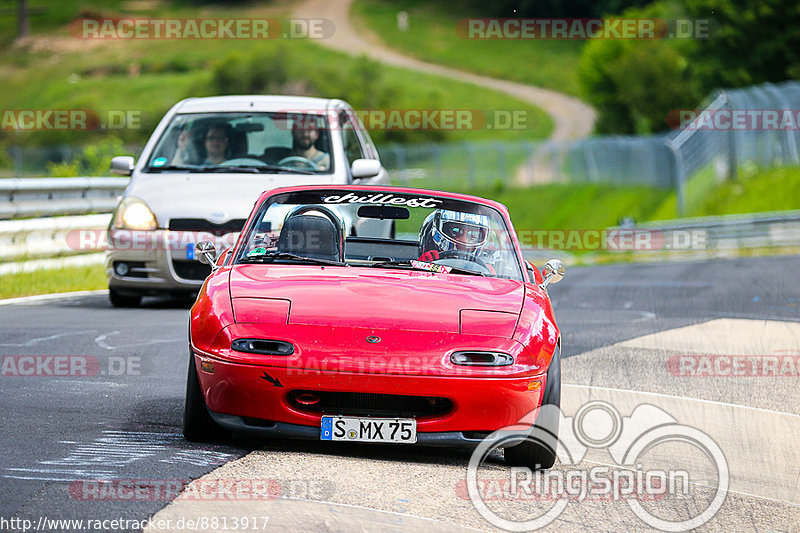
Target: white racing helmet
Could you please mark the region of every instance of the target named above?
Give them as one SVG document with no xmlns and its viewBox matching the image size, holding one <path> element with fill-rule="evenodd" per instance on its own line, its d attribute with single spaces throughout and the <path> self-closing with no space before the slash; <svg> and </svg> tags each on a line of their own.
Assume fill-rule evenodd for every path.
<svg viewBox="0 0 800 533">
<path fill-rule="evenodd" d="M 485 244 L 489 233 L 489 220 L 487 216 L 478 214 L 439 209 L 431 213 L 422 224 L 420 231 L 420 254 L 436 249 L 440 253 L 452 251 L 460 251 L 474 255 L 480 252 Z"/>
</svg>

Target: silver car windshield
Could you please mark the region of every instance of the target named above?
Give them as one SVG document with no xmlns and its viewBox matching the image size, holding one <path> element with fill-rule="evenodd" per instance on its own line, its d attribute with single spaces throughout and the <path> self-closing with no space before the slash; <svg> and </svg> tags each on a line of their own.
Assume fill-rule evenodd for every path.
<svg viewBox="0 0 800 533">
<path fill-rule="evenodd" d="M 228 113 L 176 114 L 164 132 L 148 161 L 146 172 L 161 172 L 180 171 L 197 172 L 216 171 L 249 173 L 280 172 L 307 174 L 329 174 L 334 170 L 331 156 L 330 133 L 326 116 L 305 113 L 265 112 L 260 113 Z"/>
<path fill-rule="evenodd" d="M 416 193 L 333 189 L 276 195 L 259 207 L 254 223 L 248 228 L 235 262 L 239 264 L 256 263 L 317 263 L 345 267 L 360 267 L 423 270 L 435 273 L 473 275 L 522 280 L 522 273 L 516 247 L 503 216 L 495 209 L 486 205 L 431 195 L 427 190 Z"/>
</svg>

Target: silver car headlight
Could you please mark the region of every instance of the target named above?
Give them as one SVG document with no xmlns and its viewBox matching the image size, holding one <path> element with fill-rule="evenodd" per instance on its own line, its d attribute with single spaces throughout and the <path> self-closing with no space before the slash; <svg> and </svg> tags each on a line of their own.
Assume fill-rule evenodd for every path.
<svg viewBox="0 0 800 533">
<path fill-rule="evenodd" d="M 157 222 L 155 216 L 143 200 L 130 196 L 122 200 L 115 212 L 112 222 L 112 227 L 116 229 L 151 231 L 157 229 Z"/>
</svg>

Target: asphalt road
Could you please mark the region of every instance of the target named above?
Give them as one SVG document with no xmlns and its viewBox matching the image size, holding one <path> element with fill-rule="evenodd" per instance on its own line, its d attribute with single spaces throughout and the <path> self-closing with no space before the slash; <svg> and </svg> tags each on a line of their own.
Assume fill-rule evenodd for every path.
<svg viewBox="0 0 800 533">
<path fill-rule="evenodd" d="M 103 293 L 76 297 L 0 305 L 0 353 L 3 357 L 0 438 L 3 452 L 0 467 L 0 530 L 19 531 L 1 522 L 13 517 L 38 523 L 39 519 L 146 519 L 165 507 L 186 481 L 200 477 L 223 465 L 219 477 L 242 475 L 282 480 L 285 487 L 294 485 L 298 497 L 350 506 L 350 521 L 390 529 L 398 525 L 391 521 L 407 513 L 406 525 L 428 518 L 428 529 L 494 528 L 474 512 L 456 511 L 470 503 L 462 498 L 423 491 L 428 479 L 451 476 L 462 478 L 470 454 L 437 449 L 324 446 L 318 443 L 236 441 L 212 446 L 185 443 L 180 435 L 187 356 L 186 342 L 187 308 L 186 303 L 147 299 L 140 310 L 112 309 Z M 783 400 L 774 392 L 795 389 L 798 380 L 749 382 L 737 392 L 725 382 L 710 387 L 709 381 L 669 380 L 659 373 L 665 360 L 646 347 L 646 336 L 722 318 L 800 323 L 800 288 L 795 279 L 800 260 L 794 256 L 651 265 L 633 264 L 571 269 L 563 282 L 550 288 L 563 337 L 566 381 L 579 385 L 563 394 L 580 397 L 580 386 L 631 388 L 648 392 L 688 397 L 797 414 L 797 406 L 787 406 L 796 396 Z M 791 497 L 754 495 L 743 489 L 727 499 L 728 513 L 717 525 L 744 531 L 766 527 L 789 532 L 800 520 Z M 270 512 L 316 528 L 320 513 L 336 516 L 331 507 L 280 508 L 284 500 L 273 502 Z M 402 503 L 378 501 L 391 491 L 368 476 L 374 462 L 396 473 L 388 483 L 415 490 L 414 499 L 396 498 Z M 586 505 L 586 512 L 564 522 L 577 530 L 591 529 L 594 520 L 607 520 L 608 508 Z M 54 375 L 30 376 L 32 359 L 7 356 L 35 356 L 36 373 L 70 374 L 69 369 L 89 368 L 89 376 Z M 117 480 L 116 491 L 98 490 L 97 478 Z M 640 530 L 640 523 L 620 520 L 620 527 Z M 133 494 L 121 480 L 140 486 L 139 497 Z M 370 509 L 384 510 L 392 520 L 379 519 Z M 752 491 L 760 490 L 760 480 L 747 478 Z M 690 417 L 697 404 L 687 405 L 683 414 Z M 791 336 L 786 349 L 800 351 Z M 49 527 L 48 531 L 72 531 L 76 528 Z M 770 506 L 768 519 L 755 515 Z M 313 482 L 319 493 L 316 497 L 308 493 Z M 335 522 L 324 522 L 331 531 L 339 528 Z M 352 516 L 356 505 L 367 507 Z"/>
</svg>

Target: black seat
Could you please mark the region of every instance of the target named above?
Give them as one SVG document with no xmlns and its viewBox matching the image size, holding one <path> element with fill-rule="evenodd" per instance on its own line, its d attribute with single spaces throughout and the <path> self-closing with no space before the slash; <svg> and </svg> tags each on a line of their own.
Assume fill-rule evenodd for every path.
<svg viewBox="0 0 800 533">
<path fill-rule="evenodd" d="M 278 244 L 278 251 L 318 259 L 340 261 L 340 252 L 338 242 L 338 230 L 331 220 L 324 216 L 302 214 L 288 217 L 285 222 L 280 234 Z"/>
</svg>

